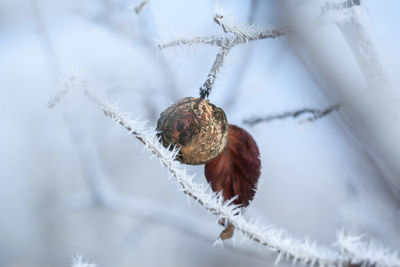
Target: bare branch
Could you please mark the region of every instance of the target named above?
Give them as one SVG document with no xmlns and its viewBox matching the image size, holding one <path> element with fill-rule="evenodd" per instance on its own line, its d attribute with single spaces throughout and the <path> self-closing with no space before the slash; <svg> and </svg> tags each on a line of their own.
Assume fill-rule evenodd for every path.
<svg viewBox="0 0 400 267">
<path fill-rule="evenodd" d="M 330 114 L 331 113 L 335 111 L 337 111 L 341 108 L 341 104 L 335 104 L 323 110 L 308 108 L 304 108 L 299 110 L 286 112 L 278 114 L 266 116 L 267 117 L 248 119 L 247 119 L 242 122 L 250 126 L 254 126 L 256 124 L 263 122 L 270 122 L 276 120 L 280 120 L 288 118 L 296 118 L 300 116 L 305 114 L 309 114 L 310 116 L 305 119 L 305 121 L 311 122 L 319 119 Z"/>
</svg>

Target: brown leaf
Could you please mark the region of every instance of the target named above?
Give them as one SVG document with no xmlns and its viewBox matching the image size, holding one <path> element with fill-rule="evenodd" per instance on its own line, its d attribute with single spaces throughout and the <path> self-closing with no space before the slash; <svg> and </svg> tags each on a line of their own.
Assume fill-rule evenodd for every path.
<svg viewBox="0 0 400 267">
<path fill-rule="evenodd" d="M 205 175 L 207 180 L 211 185 L 213 191 L 217 192 L 222 191 L 222 195 L 225 201 L 232 198 L 232 197 L 237 196 L 239 197 L 232 203 L 247 206 L 254 197 L 260 172 L 261 163 L 259 157 L 259 151 L 256 143 L 252 137 L 243 129 L 234 125 L 228 125 L 228 141 L 223 151 L 214 159 L 205 165 Z"/>
<path fill-rule="evenodd" d="M 219 238 L 222 240 L 226 240 L 232 238 L 232 237 L 234 233 L 234 229 L 235 229 L 233 225 L 228 223 L 224 230 L 220 233 Z"/>
</svg>

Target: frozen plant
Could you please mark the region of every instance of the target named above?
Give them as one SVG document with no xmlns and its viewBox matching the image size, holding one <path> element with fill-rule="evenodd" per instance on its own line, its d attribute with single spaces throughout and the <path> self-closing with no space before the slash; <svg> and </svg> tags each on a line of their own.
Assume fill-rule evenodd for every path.
<svg viewBox="0 0 400 267">
<path fill-rule="evenodd" d="M 276 264 L 282 260 L 292 261 L 294 265 L 298 262 L 312 266 L 351 266 L 355 264 L 366 266 L 400 266 L 400 259 L 396 253 L 390 253 L 376 245 L 369 245 L 342 233 L 338 235 L 338 240 L 335 244 L 338 250 L 330 249 L 317 245 L 314 241 L 296 239 L 282 229 L 271 226 L 266 226 L 252 220 L 244 218 L 240 211 L 241 207 L 232 204 L 232 200 L 224 202 L 221 193 L 217 194 L 206 184 L 200 184 L 193 181 L 194 175 L 188 173 L 184 164 L 176 160 L 178 149 L 165 148 L 159 141 L 155 131 L 150 129 L 142 122 L 132 120 L 128 114 L 120 111 L 114 106 L 100 100 L 89 91 L 87 82 L 83 81 L 81 85 L 86 96 L 102 110 L 105 116 L 120 124 L 132 134 L 152 153 L 160 160 L 161 165 L 169 170 L 180 191 L 184 193 L 217 217 L 217 221 L 222 219 L 234 226 L 236 230 L 248 238 L 260 244 L 270 251 L 277 253 Z M 87 264 L 82 262 L 82 257 L 78 256 L 75 260 L 76 264 Z M 73 267 L 93 267 L 96 265 L 73 265 Z M 216 244 L 220 244 L 221 240 L 217 240 Z M 53 103 L 58 101 L 49 100 Z"/>
</svg>

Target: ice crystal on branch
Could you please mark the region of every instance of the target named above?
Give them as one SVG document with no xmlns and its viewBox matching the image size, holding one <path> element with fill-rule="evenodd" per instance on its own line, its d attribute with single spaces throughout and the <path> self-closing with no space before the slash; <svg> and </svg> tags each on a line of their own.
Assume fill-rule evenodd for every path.
<svg viewBox="0 0 400 267">
<path fill-rule="evenodd" d="M 392 266 L 390 267 L 400 266 L 400 259 L 398 253 L 390 251 L 388 248 L 384 248 L 380 246 L 373 241 L 367 243 L 362 240 L 364 236 L 353 236 L 345 234 L 344 231 L 338 233 L 336 246 L 338 247 L 342 255 L 352 264 L 357 264 L 371 266 Z"/>
<path fill-rule="evenodd" d="M 246 42 L 253 39 L 253 40 L 258 38 L 258 32 L 256 31 L 254 26 L 246 25 L 241 25 L 236 22 L 226 13 L 221 10 L 218 11 L 214 17 L 214 21 L 217 25 L 221 26 L 222 30 L 226 33 L 231 33 L 239 39 L 244 42 Z"/>
</svg>

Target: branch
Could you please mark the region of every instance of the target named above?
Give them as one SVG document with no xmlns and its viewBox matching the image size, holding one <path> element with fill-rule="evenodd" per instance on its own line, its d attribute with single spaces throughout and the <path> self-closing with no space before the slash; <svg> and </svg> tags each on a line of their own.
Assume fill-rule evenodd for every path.
<svg viewBox="0 0 400 267">
<path fill-rule="evenodd" d="M 249 38 L 257 34 L 254 29 L 254 27 L 248 26 L 249 25 L 243 26 L 239 25 L 229 21 L 227 21 L 226 16 L 227 15 L 217 14 L 214 17 L 214 21 L 217 25 L 221 26 L 222 30 L 226 33 L 231 33 L 235 35 L 238 38 L 244 41 Z"/>
<path fill-rule="evenodd" d="M 211 36 L 207 37 L 201 37 L 183 38 L 169 39 L 161 41 L 159 41 L 157 46 L 161 50 L 162 50 L 173 47 L 183 45 L 190 46 L 202 44 L 221 47 L 226 47 L 229 42 L 230 38 L 222 36 Z"/>
<path fill-rule="evenodd" d="M 216 78 L 217 74 L 222 66 L 226 57 L 230 50 L 229 48 L 221 48 L 217 55 L 215 60 L 208 75 L 206 80 L 200 89 L 200 97 L 204 99 L 204 98 L 208 97 L 214 85 Z"/>
<path fill-rule="evenodd" d="M 256 124 L 263 122 L 270 122 L 274 120 L 280 120 L 292 117 L 292 118 L 296 118 L 304 114 L 310 114 L 310 116 L 305 119 L 305 121 L 312 122 L 326 116 L 335 111 L 337 111 L 341 108 L 341 104 L 335 104 L 323 110 L 308 108 L 306 108 L 294 111 L 287 112 L 279 114 L 271 115 L 265 117 L 249 119 L 244 120 L 243 123 L 244 123 L 250 126 L 254 126 Z"/>
<path fill-rule="evenodd" d="M 260 40 L 258 39 L 276 38 L 287 34 L 289 31 L 281 29 L 269 30 L 257 31 L 253 25 L 242 25 L 236 22 L 226 14 L 222 14 L 221 9 L 214 17 L 214 21 L 217 25 L 221 26 L 222 30 L 226 33 L 232 33 L 236 38 L 232 39 L 232 46 L 245 43 L 249 41 Z"/>
<path fill-rule="evenodd" d="M 246 39 L 242 39 L 241 37 L 223 36 L 194 37 L 190 38 L 176 38 L 178 39 L 160 41 L 158 44 L 158 48 L 161 50 L 177 46 L 183 45 L 190 46 L 203 44 L 206 45 L 217 46 L 223 48 L 227 48 L 235 46 L 246 43 L 250 41 L 265 39 L 273 39 L 287 35 L 289 31 L 282 29 L 267 29 L 269 30 L 258 31 L 250 35 L 246 35 Z"/>
<path fill-rule="evenodd" d="M 212 191 L 209 185 L 193 183 L 193 175 L 188 174 L 186 170 L 185 165 L 175 160 L 178 153 L 177 149 L 165 148 L 160 142 L 153 130 L 149 130 L 142 124 L 138 122 L 132 121 L 128 115 L 117 111 L 115 107 L 101 101 L 87 90 L 87 85 L 84 81 L 82 84 L 86 96 L 93 102 L 100 107 L 106 117 L 108 117 L 118 123 L 135 136 L 138 140 L 144 144 L 148 151 L 152 152 L 169 171 L 179 185 L 180 191 L 191 197 L 211 213 L 217 216 L 217 221 L 224 220 L 229 224 L 233 225 L 237 231 L 241 232 L 246 237 L 264 246 L 269 250 L 276 252 L 278 255 L 276 262 L 278 262 L 282 259 L 292 260 L 293 263 L 302 262 L 311 266 L 349 266 L 352 264 L 369 264 L 373 258 L 371 254 L 381 253 L 381 249 L 370 250 L 370 254 L 364 254 L 362 249 L 348 249 L 351 253 L 343 254 L 345 246 L 342 240 L 346 240 L 345 236 L 338 240 L 340 252 L 326 249 L 322 247 L 318 247 L 315 243 L 308 240 L 301 240 L 295 239 L 281 229 L 275 228 L 271 226 L 267 227 L 245 219 L 242 214 L 240 207 L 231 203 L 231 201 L 224 202 L 221 193 L 217 194 Z M 395 253 L 391 258 L 387 257 L 379 257 L 379 262 L 380 266 L 399 266 L 400 260 Z M 365 247 L 365 243 L 360 243 L 359 248 Z"/>
<path fill-rule="evenodd" d="M 159 142 L 155 132 L 151 132 L 145 128 L 139 127 L 137 122 L 133 122 L 128 116 L 119 113 L 111 106 L 100 101 L 85 88 L 86 95 L 101 108 L 105 115 L 121 125 L 129 131 L 152 152 L 171 173 L 175 178 L 180 187 L 181 191 L 191 197 L 198 203 L 203 206 L 211 213 L 217 216 L 218 220 L 223 219 L 232 224 L 237 230 L 245 235 L 249 238 L 278 253 L 278 262 L 282 257 L 298 261 L 302 261 L 309 264 L 317 263 L 322 264 L 338 265 L 342 261 L 338 254 L 318 247 L 314 244 L 307 241 L 303 242 L 294 239 L 287 235 L 283 230 L 267 227 L 250 222 L 243 218 L 239 207 L 228 202 L 223 202 L 222 194 L 215 194 L 208 185 L 193 183 L 193 176 L 188 174 L 186 170 L 185 165 L 175 160 L 178 150 L 174 149 L 171 151 Z"/>
<path fill-rule="evenodd" d="M 158 44 L 159 49 L 163 49 L 180 45 L 186 45 L 190 46 L 200 44 L 204 44 L 221 47 L 220 49 L 205 82 L 200 88 L 200 97 L 205 98 L 209 96 L 215 82 L 216 76 L 224 63 L 224 59 L 230 50 L 237 45 L 246 43 L 250 41 L 271 38 L 276 38 L 287 34 L 288 32 L 282 29 L 278 29 L 262 31 L 257 31 L 251 26 L 243 26 L 234 23 L 226 18 L 228 16 L 217 13 L 214 18 L 214 20 L 222 29 L 225 33 L 234 35 L 232 36 L 227 35 L 220 37 L 210 36 L 212 37 L 196 37 L 188 39 L 184 38 L 162 42 Z"/>
<path fill-rule="evenodd" d="M 340 249 L 340 253 L 352 264 L 363 264 L 366 266 L 400 266 L 400 260 L 397 252 L 393 252 L 388 249 L 383 248 L 372 241 L 368 243 L 362 242 L 362 236 L 353 236 L 347 235 L 342 231 L 337 234 L 337 240 L 336 246 Z"/>
</svg>

